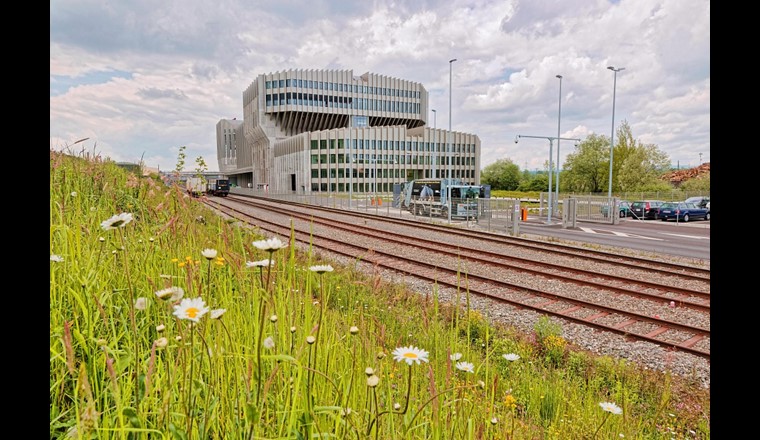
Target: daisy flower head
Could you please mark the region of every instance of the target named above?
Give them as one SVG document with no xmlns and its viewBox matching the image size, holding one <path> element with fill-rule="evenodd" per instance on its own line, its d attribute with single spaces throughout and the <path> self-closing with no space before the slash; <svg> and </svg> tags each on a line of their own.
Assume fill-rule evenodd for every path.
<svg viewBox="0 0 760 440">
<path fill-rule="evenodd" d="M 379 384 L 380 378 L 374 374 L 367 377 L 367 385 L 374 388 L 375 387 Z"/>
<path fill-rule="evenodd" d="M 181 287 L 172 286 L 172 287 L 167 288 L 154 292 L 159 299 L 163 300 L 178 301 L 184 297 L 184 291 Z"/>
<path fill-rule="evenodd" d="M 458 352 L 450 355 L 450 360 L 455 361 L 457 361 L 461 359 L 462 358 L 462 354 Z"/>
<path fill-rule="evenodd" d="M 134 308 L 138 310 L 145 310 L 147 307 L 147 298 L 143 297 L 140 297 L 135 300 Z"/>
<path fill-rule="evenodd" d="M 209 309 L 202 298 L 198 297 L 193 299 L 183 298 L 179 305 L 175 305 L 173 314 L 180 319 L 186 319 L 197 323 L 203 315 L 207 313 Z"/>
<path fill-rule="evenodd" d="M 308 337 L 307 335 L 306 342 L 309 344 L 313 344 L 316 340 L 316 338 L 314 336 L 310 335 Z"/>
<path fill-rule="evenodd" d="M 520 356 L 514 353 L 510 353 L 508 354 L 504 354 L 502 355 L 504 359 L 511 362 L 512 361 L 516 361 L 520 359 Z"/>
<path fill-rule="evenodd" d="M 328 265 L 316 265 L 310 267 L 310 270 L 319 274 L 322 274 L 326 272 L 332 272 L 333 270 L 332 266 Z"/>
<path fill-rule="evenodd" d="M 359 330 L 357 326 L 351 326 L 349 330 L 352 335 L 358 334 Z"/>
<path fill-rule="evenodd" d="M 457 362 L 456 364 L 456 368 L 460 370 L 465 372 L 474 373 L 474 365 L 469 362 L 463 361 L 461 362 Z"/>
<path fill-rule="evenodd" d="M 283 243 L 277 236 L 272 238 L 263 240 L 255 241 L 251 244 L 255 247 L 262 250 L 271 252 L 287 247 L 287 243 Z"/>
<path fill-rule="evenodd" d="M 269 318 L 272 323 L 276 323 L 278 319 L 277 315 L 271 315 L 270 318 Z"/>
<path fill-rule="evenodd" d="M 116 215 L 115 215 L 108 219 L 101 222 L 101 228 L 106 231 L 123 227 L 134 219 L 132 213 L 121 213 Z"/>
<path fill-rule="evenodd" d="M 206 248 L 201 252 L 203 257 L 204 257 L 209 260 L 216 258 L 217 254 L 217 250 L 209 248 Z"/>
<path fill-rule="evenodd" d="M 64 261 L 63 257 L 59 256 L 60 255 L 51 254 L 50 257 L 50 261 L 55 262 L 62 262 Z"/>
<path fill-rule="evenodd" d="M 70 193 L 71 197 L 75 197 L 77 196 L 77 192 L 75 191 L 74 191 Z"/>
<path fill-rule="evenodd" d="M 168 340 L 166 337 L 162 337 L 154 341 L 157 348 L 165 348 L 168 344 Z"/>
<path fill-rule="evenodd" d="M 394 410 L 399 410 L 401 407 L 400 403 L 396 402 L 393 406 Z"/>
<path fill-rule="evenodd" d="M 603 410 L 617 415 L 622 414 L 622 409 L 618 406 L 616 404 L 609 402 L 600 402 L 599 404 Z"/>
<path fill-rule="evenodd" d="M 275 262 L 273 261 L 275 260 L 264 259 L 266 260 L 254 261 L 250 261 L 246 262 L 246 266 L 249 268 L 258 267 L 262 267 L 273 266 Z"/>
<path fill-rule="evenodd" d="M 394 359 L 398 362 L 405 361 L 409 366 L 416 362 L 419 366 L 420 362 L 428 362 L 428 358 L 429 354 L 427 351 L 418 348 L 414 346 L 410 346 L 406 347 L 400 347 L 396 348 L 393 352 Z"/>
<path fill-rule="evenodd" d="M 365 370 L 365 375 L 369 376 L 374 375 L 374 369 L 371 367 L 367 367 Z"/>
<path fill-rule="evenodd" d="M 275 343 L 272 337 L 271 336 L 264 339 L 263 344 L 264 348 L 268 349 L 272 349 L 275 347 Z"/>
<path fill-rule="evenodd" d="M 213 319 L 219 319 L 226 311 L 226 309 L 221 308 L 219 309 L 215 309 L 210 311 L 210 318 Z"/>
</svg>

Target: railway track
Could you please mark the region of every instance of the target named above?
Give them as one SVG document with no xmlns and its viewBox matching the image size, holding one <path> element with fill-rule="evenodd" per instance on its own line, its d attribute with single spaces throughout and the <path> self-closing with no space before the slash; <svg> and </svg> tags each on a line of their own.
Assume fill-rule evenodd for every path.
<svg viewBox="0 0 760 440">
<path fill-rule="evenodd" d="M 263 231 L 286 237 L 291 235 L 291 220 L 297 241 L 351 258 L 359 258 L 374 265 L 456 289 L 462 289 L 464 282 L 470 295 L 479 295 L 520 308 L 554 316 L 597 329 L 652 343 L 709 359 L 710 325 L 709 270 L 671 263 L 643 262 L 636 258 L 540 242 L 433 225 L 375 216 L 364 216 L 345 212 L 263 200 L 230 197 L 226 200 L 210 199 L 206 202 L 214 208 L 244 222 L 253 223 Z M 649 314 L 653 304 L 667 304 L 680 313 L 657 315 Z M 394 223 L 393 232 L 387 225 L 388 219 Z M 488 250 L 496 243 L 499 251 Z"/>
</svg>

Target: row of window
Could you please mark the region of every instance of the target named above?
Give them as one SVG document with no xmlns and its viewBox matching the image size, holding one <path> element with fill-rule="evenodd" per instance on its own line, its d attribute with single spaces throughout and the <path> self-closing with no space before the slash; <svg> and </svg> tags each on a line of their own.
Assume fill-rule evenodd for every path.
<svg viewBox="0 0 760 440">
<path fill-rule="evenodd" d="M 353 156 L 353 163 L 359 164 L 382 165 L 404 165 L 408 164 L 415 165 L 419 164 L 430 165 L 434 162 L 430 156 L 406 155 L 390 155 L 358 154 Z M 327 154 L 313 155 L 311 157 L 311 165 L 323 164 L 323 165 L 339 163 L 340 164 L 348 163 L 349 154 L 329 154 L 329 160 Z M 456 156 L 452 157 L 438 156 L 436 162 L 439 165 L 446 165 L 453 164 L 457 166 L 467 166 L 474 165 L 474 157 L 462 157 Z"/>
<path fill-rule="evenodd" d="M 297 79 L 282 79 L 278 80 L 266 81 L 266 89 L 293 87 L 321 90 L 358 93 L 411 98 L 420 98 L 420 91 L 412 90 L 390 88 L 361 85 L 354 85 L 339 83 Z"/>
<path fill-rule="evenodd" d="M 382 150 L 405 151 L 422 151 L 427 152 L 434 151 L 443 152 L 447 150 L 447 143 L 438 143 L 411 141 L 399 141 L 359 139 L 351 139 L 351 146 L 353 150 Z M 475 152 L 475 145 L 471 144 L 451 144 L 449 150 L 456 154 L 470 154 Z M 311 140 L 311 150 L 324 150 L 328 148 L 328 140 L 323 139 L 321 140 Z M 336 143 L 338 149 L 343 149 L 345 145 L 344 139 L 329 139 L 330 150 L 336 149 Z M 439 147 L 435 150 L 436 145 Z"/>
<path fill-rule="evenodd" d="M 407 171 L 398 169 L 377 169 L 377 176 L 375 176 L 375 168 L 363 169 L 348 169 L 339 168 L 337 169 L 311 169 L 311 179 L 328 178 L 342 178 L 351 177 L 353 170 L 353 177 L 357 179 L 367 178 L 372 179 L 378 178 L 381 179 L 400 179 L 399 183 L 406 181 L 405 175 Z M 453 170 L 452 174 L 454 178 L 467 179 L 475 178 L 473 170 Z M 436 178 L 441 178 L 446 174 L 446 170 L 438 170 Z M 426 169 L 425 174 L 425 178 L 431 178 L 430 171 Z"/>
<path fill-rule="evenodd" d="M 421 104 L 413 102 L 393 101 L 373 99 L 356 98 L 339 96 L 325 95 L 317 95 L 301 93 L 288 93 L 271 94 L 267 94 L 265 99 L 267 107 L 283 105 L 301 105 L 313 107 L 344 108 L 350 108 L 360 110 L 368 110 L 407 113 L 419 113 Z"/>
</svg>

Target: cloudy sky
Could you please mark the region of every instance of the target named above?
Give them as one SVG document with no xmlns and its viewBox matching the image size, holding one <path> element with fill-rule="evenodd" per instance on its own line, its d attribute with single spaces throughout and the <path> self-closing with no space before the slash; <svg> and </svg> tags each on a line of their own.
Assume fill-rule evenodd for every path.
<svg viewBox="0 0 760 440">
<path fill-rule="evenodd" d="M 592 133 L 611 136 L 614 90 L 615 94 L 614 125 L 627 121 L 635 138 L 668 154 L 674 166 L 687 167 L 710 161 L 710 0 L 237 0 L 57 0 L 50 3 L 50 149 L 65 149 L 81 138 L 90 138 L 75 147 L 118 161 L 139 162 L 165 170 L 175 169 L 180 146 L 187 146 L 185 171 L 195 169 L 195 158 L 202 156 L 210 170 L 217 170 L 215 126 L 220 119 L 243 118 L 242 93 L 258 75 L 292 69 L 347 69 L 358 75 L 368 72 L 419 82 L 430 92 L 430 125 L 448 129 L 451 98 L 451 129 L 480 136 L 483 167 L 499 159 L 510 159 L 522 169 L 542 169 L 549 156 L 549 140 L 524 138 L 516 145 L 515 135 L 548 137 L 557 136 L 559 122 L 561 137 L 583 138 Z M 561 158 L 574 150 L 573 142 L 560 142 Z M 622 69 L 615 75 L 608 66 Z"/>
</svg>

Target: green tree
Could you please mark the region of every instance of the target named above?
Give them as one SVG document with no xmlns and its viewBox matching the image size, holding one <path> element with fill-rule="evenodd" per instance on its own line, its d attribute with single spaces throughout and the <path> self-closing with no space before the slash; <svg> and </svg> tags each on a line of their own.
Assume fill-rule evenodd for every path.
<svg viewBox="0 0 760 440">
<path fill-rule="evenodd" d="M 181 172 L 183 171 L 185 164 L 186 155 L 185 150 L 186 150 L 186 146 L 181 146 L 179 149 L 178 157 L 177 159 L 177 163 L 174 171 L 176 176 L 178 177 Z"/>
<path fill-rule="evenodd" d="M 541 173 L 532 174 L 528 171 L 526 171 L 517 189 L 519 191 L 527 192 L 536 191 L 543 192 L 547 191 L 548 187 L 548 176 L 545 172 Z"/>
<path fill-rule="evenodd" d="M 617 188 L 621 191 L 627 192 L 640 191 L 666 191 L 672 188 L 670 184 L 660 179 L 661 175 L 666 172 L 669 166 L 669 159 L 666 154 L 658 150 L 656 146 L 651 144 L 645 145 L 638 144 L 634 146 L 622 163 L 617 176 Z"/>
<path fill-rule="evenodd" d="M 509 159 L 500 159 L 495 162 L 485 167 L 481 172 L 481 183 L 491 185 L 491 189 L 512 191 L 517 189 L 520 183 L 520 171 L 518 166 Z"/>
<path fill-rule="evenodd" d="M 588 192 L 593 193 L 602 192 L 606 187 L 609 163 L 609 139 L 601 135 L 592 134 L 575 147 L 575 151 L 567 156 L 563 165 L 562 186 L 572 192 Z"/>
<path fill-rule="evenodd" d="M 613 169 L 613 191 L 623 191 L 627 192 L 638 191 L 659 191 L 671 189 L 669 183 L 662 181 L 659 177 L 670 168 L 670 158 L 653 144 L 643 144 L 634 138 L 630 127 L 627 121 L 623 121 L 617 132 L 618 142 L 615 147 Z"/>
<path fill-rule="evenodd" d="M 204 188 L 207 182 L 203 172 L 204 174 L 207 170 L 207 166 L 202 156 L 198 156 L 195 161 L 196 163 L 196 176 L 201 178 L 201 181 L 203 182 Z"/>
<path fill-rule="evenodd" d="M 686 180 L 680 185 L 680 189 L 687 191 L 695 191 L 706 192 L 708 195 L 710 191 L 710 174 L 709 173 L 690 179 Z"/>
</svg>

